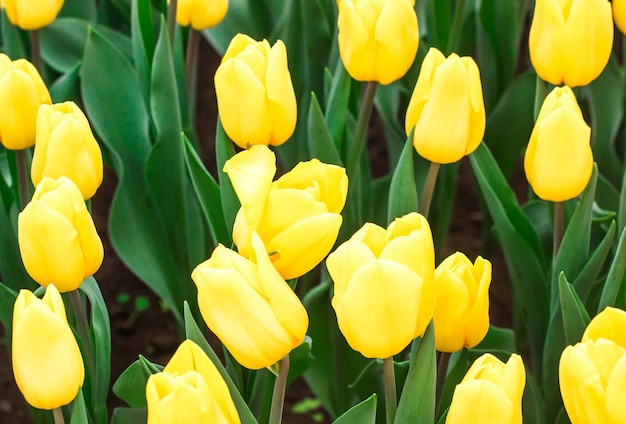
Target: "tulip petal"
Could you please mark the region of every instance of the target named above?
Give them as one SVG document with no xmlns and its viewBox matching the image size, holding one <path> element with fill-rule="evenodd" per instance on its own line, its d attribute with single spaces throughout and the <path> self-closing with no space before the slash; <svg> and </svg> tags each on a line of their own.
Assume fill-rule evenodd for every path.
<svg viewBox="0 0 626 424">
<path fill-rule="evenodd" d="M 349 241 L 339 246 L 336 250 L 329 255 L 326 261 L 326 265 L 330 275 L 334 283 L 334 296 L 339 299 L 343 297 L 354 274 L 358 269 L 368 263 L 376 261 L 376 258 L 368 247 L 363 243 L 356 241 Z"/>
<path fill-rule="evenodd" d="M 497 385 L 491 382 L 482 380 L 473 380 L 464 382 L 456 386 L 446 421 L 447 424 L 473 424 L 496 423 L 517 423 L 514 419 L 514 407 L 511 400 L 505 395 Z"/>
<path fill-rule="evenodd" d="M 0 96 L 3 100 L 0 104 L 0 139 L 6 148 L 14 150 L 21 150 L 33 146 L 35 142 L 36 117 L 38 108 L 42 102 L 31 77 L 27 73 L 17 70 L 10 70 L 0 78 Z"/>
<path fill-rule="evenodd" d="M 269 54 L 265 79 L 270 119 L 273 131 L 269 140 L 269 144 L 277 146 L 285 142 L 293 133 L 295 129 L 297 117 L 297 107 L 295 93 L 293 87 L 290 73 L 288 68 L 286 47 L 282 41 L 278 40 L 272 48 Z"/>
<path fill-rule="evenodd" d="M 607 413 L 610 419 L 610 424 L 619 424 L 623 423 L 626 416 L 626 355 L 624 355 L 616 362 L 606 387 L 606 394 L 605 401 Z"/>
<path fill-rule="evenodd" d="M 467 327 L 470 323 L 468 319 L 470 311 L 470 301 L 467 287 L 463 281 L 450 269 L 440 267 L 436 270 L 436 298 L 442 300 L 436 304 L 434 315 L 434 319 L 436 343 L 436 350 L 443 352 L 455 352 L 463 348 L 464 340 Z"/>
<path fill-rule="evenodd" d="M 610 340 L 625 348 L 626 350 L 626 333 L 624 330 L 626 327 L 626 311 L 616 308 L 608 307 L 603 311 L 595 316 L 588 325 L 582 337 L 582 342 L 586 342 L 588 340 L 597 340 L 601 338 Z"/>
<path fill-rule="evenodd" d="M 424 107 L 430 96 L 432 81 L 434 77 L 436 69 L 446 60 L 442 52 L 435 48 L 431 47 L 423 60 L 418 78 L 407 109 L 405 121 L 405 129 L 407 136 L 420 119 Z"/>
</svg>

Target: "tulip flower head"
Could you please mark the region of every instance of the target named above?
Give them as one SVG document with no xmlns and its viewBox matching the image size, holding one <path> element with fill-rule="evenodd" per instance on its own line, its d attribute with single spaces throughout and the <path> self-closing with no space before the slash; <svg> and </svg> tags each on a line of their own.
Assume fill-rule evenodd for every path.
<svg viewBox="0 0 626 424">
<path fill-rule="evenodd" d="M 54 21 L 64 4 L 64 0 L 2 0 L 2 5 L 5 9 L 7 17 L 11 24 L 25 30 L 37 30 L 49 25 Z"/>
<path fill-rule="evenodd" d="M 389 84 L 399 79 L 406 73 L 413 63 L 418 49 L 419 41 L 418 21 L 414 8 L 415 0 L 338 0 L 338 40 L 340 56 L 347 71 L 355 79 L 359 81 L 377 81 L 384 85 Z"/>
<path fill-rule="evenodd" d="M 612 0 L 612 6 L 613 18 L 616 25 L 620 31 L 624 34 L 626 34 L 626 0 Z"/>
<path fill-rule="evenodd" d="M 606 0 L 537 0 L 529 34 L 529 49 L 531 62 L 537 73 L 542 79 L 554 85 L 565 84 L 571 87 L 586 85 L 598 77 L 608 63 L 613 43 L 613 27 L 610 2 Z"/>
<path fill-rule="evenodd" d="M 214 27 L 220 23 L 224 18 L 228 10 L 228 0 L 178 0 L 176 15 L 176 19 L 178 24 L 185 27 L 191 25 L 194 30 L 200 31 Z"/>
<path fill-rule="evenodd" d="M 81 191 L 83 198 L 87 199 L 92 197 L 102 182 L 103 176 L 103 170 L 102 155 L 98 144 L 93 135 L 88 121 L 84 114 L 76 104 L 72 102 L 51 105 L 42 105 L 39 109 L 37 116 L 37 128 L 35 149 L 31 169 L 31 177 L 33 183 L 36 187 L 45 176 L 55 179 L 65 176 L 72 180 Z"/>
<path fill-rule="evenodd" d="M 227 386 L 219 372 L 201 348 L 190 340 L 185 340 L 178 348 L 173 356 L 162 372 L 151 375 L 147 381 L 146 390 L 146 396 L 148 412 L 148 424 L 180 424 L 203 423 L 230 424 L 241 423 Z"/>
<path fill-rule="evenodd" d="M 225 133 L 240 147 L 245 148 L 259 144 L 276 146 L 285 142 L 294 133 L 297 117 L 297 103 L 288 67 L 286 46 L 279 40 L 272 46 L 265 40 L 258 42 L 244 34 L 237 34 L 231 41 L 215 74 L 214 80 L 219 113 Z"/>
<path fill-rule="evenodd" d="M 65 177 L 55 180 L 45 177 L 37 186 L 31 201 L 18 216 L 18 241 L 23 263 L 29 275 L 42 286 L 54 284 L 62 293 L 77 289 L 85 278 L 94 274 L 103 262 L 103 246 L 79 189 L 72 181 Z"/>
<path fill-rule="evenodd" d="M 0 141 L 6 149 L 21 150 L 35 145 L 36 120 L 37 112 L 40 105 L 51 103 L 51 99 L 48 91 L 36 68 L 29 62 L 23 59 L 13 61 L 5 55 L 0 52 Z"/>
<path fill-rule="evenodd" d="M 307 273 L 322 261 L 331 250 L 337 238 L 342 221 L 341 212 L 346 201 L 348 181 L 344 168 L 323 163 L 315 159 L 299 164 L 276 181 L 272 181 L 276 172 L 275 155 L 268 147 L 260 145 L 239 153 L 226 162 L 224 169 L 231 181 L 242 206 L 235 220 L 233 231 L 233 240 L 242 256 L 247 257 L 251 255 L 250 234 L 256 231 L 272 256 L 273 263 L 284 279 L 292 279 Z"/>
<path fill-rule="evenodd" d="M 491 281 L 491 263 L 479 256 L 473 265 L 464 254 L 457 252 L 447 258 L 436 268 L 435 275 L 436 298 L 443 301 L 436 302 L 434 316 L 436 346 L 437 350 L 444 352 L 455 352 L 464 348 L 472 348 L 482 341 L 489 329 L 489 288 Z"/>
<path fill-rule="evenodd" d="M 31 292 L 23 288 L 16 298 L 13 311 L 12 342 L 12 363 L 15 380 L 26 401 L 35 408 L 51 410 L 70 403 L 76 396 L 84 380 L 84 366 L 80 350 L 67 320 L 65 309 L 61 296 L 55 286 L 50 284 L 41 300 Z"/>
<path fill-rule="evenodd" d="M 414 128 L 413 144 L 419 155 L 432 162 L 443 164 L 456 162 L 476 149 L 484 136 L 486 121 L 480 74 L 475 61 L 470 57 L 460 57 L 453 53 L 447 59 L 437 48 L 431 48 L 424 59 L 406 114 L 405 127 L 408 136 Z"/>
<path fill-rule="evenodd" d="M 334 285 L 334 296 L 331 303 L 335 311 L 339 327 L 351 348 L 370 358 L 388 358 L 400 352 L 416 337 L 423 334 L 433 315 L 435 304 L 434 269 L 434 253 L 432 236 L 427 220 L 417 213 L 411 213 L 393 221 L 387 229 L 368 222 L 349 239 L 328 256 L 326 264 Z"/>
<path fill-rule="evenodd" d="M 308 316 L 301 302 L 272 264 L 266 248 L 258 235 L 253 233 L 251 239 L 253 253 L 252 258 L 248 259 L 221 245 L 215 248 L 210 258 L 196 267 L 191 276 L 198 289 L 198 303 L 203 317 L 207 325 L 217 336 L 240 364 L 250 369 L 257 369 L 272 366 L 303 342 L 308 326 Z"/>
<path fill-rule="evenodd" d="M 506 364 L 491 354 L 487 353 L 477 359 L 469 369 L 461 382 L 455 388 L 445 424 L 468 423 L 491 423 L 522 424 L 522 397 L 525 385 L 526 376 L 523 362 L 520 356 L 516 354 L 512 354 Z"/>
<path fill-rule="evenodd" d="M 590 143 L 591 135 L 591 129 L 585 122 L 573 92 L 568 86 L 554 88 L 544 101 L 533 129 L 524 159 L 524 167 L 527 179 L 536 194 L 542 199 L 555 202 L 560 202 L 571 199 L 579 195 L 585 188 L 590 180 L 593 168 L 593 155 Z"/>
</svg>

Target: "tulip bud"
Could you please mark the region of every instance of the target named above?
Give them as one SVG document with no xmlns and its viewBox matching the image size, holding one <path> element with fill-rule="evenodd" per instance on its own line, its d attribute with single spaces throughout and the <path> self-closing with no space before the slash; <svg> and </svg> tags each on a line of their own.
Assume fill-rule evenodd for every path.
<svg viewBox="0 0 626 424">
<path fill-rule="evenodd" d="M 89 123 L 80 108 L 73 101 L 51 105 L 42 105 L 39 109 L 37 116 L 37 128 L 35 149 L 31 169 L 31 176 L 33 185 L 37 186 L 45 176 L 54 179 L 65 176 L 72 180 L 79 188 L 84 199 L 92 198 L 101 183 L 103 176 L 103 168 L 101 151 L 92 133 Z"/>
<path fill-rule="evenodd" d="M 522 424 L 522 398 L 526 378 L 524 366 L 520 355 L 512 354 L 506 364 L 487 352 L 477 359 L 472 365 L 461 382 L 456 386 L 446 420 L 446 424 L 467 423 L 499 423 Z"/>
<path fill-rule="evenodd" d="M 227 424 L 240 422 L 237 412 L 227 386 L 219 372 L 201 348 L 190 340 L 185 340 L 179 347 L 163 371 L 149 377 L 146 387 L 146 396 L 148 412 L 148 424 L 179 424 L 206 423 Z"/>
<path fill-rule="evenodd" d="M 537 0 L 529 34 L 529 49 L 531 62 L 537 73 L 544 80 L 555 85 L 564 83 L 571 87 L 586 85 L 598 77 L 608 63 L 613 43 L 613 28 L 610 3 L 606 0 Z"/>
<path fill-rule="evenodd" d="M 176 15 L 176 19 L 178 24 L 185 27 L 191 25 L 194 30 L 200 31 L 211 28 L 219 24 L 224 18 L 228 10 L 228 0 L 178 0 Z M 169 5 L 171 0 L 167 0 Z"/>
<path fill-rule="evenodd" d="M 76 396 L 84 380 L 84 367 L 80 349 L 68 324 L 64 304 L 58 291 L 52 283 L 47 288 L 42 300 L 38 298 L 31 292 L 22 288 L 15 301 L 13 313 L 12 340 L 12 361 L 14 376 L 18 387 L 29 404 L 36 408 L 50 410 L 70 403 Z"/>
<path fill-rule="evenodd" d="M 225 163 L 224 170 L 231 180 L 242 206 L 234 223 L 233 240 L 242 256 L 250 256 L 250 233 L 257 232 L 272 255 L 272 262 L 284 279 L 296 278 L 308 272 L 323 260 L 332 248 L 337 238 L 342 221 L 341 212 L 346 201 L 348 181 L 344 168 L 322 163 L 316 159 L 299 164 L 276 181 L 272 182 L 276 170 L 274 153 L 265 146 L 254 146 L 250 150 L 242 151 Z"/>
<path fill-rule="evenodd" d="M 38 30 L 52 23 L 56 18 L 64 3 L 64 0 L 30 0 L 26 1 L 18 0 L 2 0 L 2 4 L 5 10 L 7 17 L 11 24 L 25 30 Z"/>
<path fill-rule="evenodd" d="M 258 42 L 243 34 L 237 34 L 230 43 L 220 65 L 215 74 L 214 80 L 220 118 L 225 132 L 239 147 L 244 148 L 259 144 L 276 146 L 285 142 L 294 132 L 297 118 L 297 105 L 287 61 L 287 53 L 284 43 L 279 40 L 272 46 L 265 40 Z"/>
<path fill-rule="evenodd" d="M 0 52 L 0 141 L 6 149 L 21 150 L 33 146 L 35 142 L 36 118 L 38 109 L 41 104 L 50 104 L 51 100 L 47 89 L 37 70 L 31 63 L 23 59 L 12 61 L 5 55 Z"/>
<path fill-rule="evenodd" d="M 427 220 L 417 213 L 411 213 L 393 221 L 386 230 L 372 223 L 367 223 L 349 239 L 328 256 L 326 263 L 330 275 L 334 282 L 334 294 L 332 305 L 336 313 L 339 327 L 351 348 L 370 358 L 388 358 L 400 352 L 416 337 L 423 334 L 433 315 L 435 303 L 434 272 L 434 252 L 432 236 Z"/>
<path fill-rule="evenodd" d="M 405 127 L 408 136 L 414 126 L 413 144 L 419 155 L 432 162 L 443 164 L 456 162 L 476 149 L 484 136 L 486 121 L 480 74 L 475 61 L 470 57 L 460 57 L 453 53 L 447 59 L 437 48 L 431 48 L 424 59 L 406 114 Z"/>
<path fill-rule="evenodd" d="M 418 21 L 414 8 L 415 0 L 339 0 L 338 5 L 338 40 L 340 56 L 347 71 L 355 79 L 359 81 L 377 81 L 384 85 L 389 84 L 399 79 L 406 73 L 413 63 L 418 49 L 419 39 Z"/>
<path fill-rule="evenodd" d="M 479 256 L 473 265 L 464 254 L 457 252 L 444 260 L 435 270 L 436 299 L 446 299 L 441 302 L 436 302 L 434 316 L 436 349 L 443 352 L 455 352 L 464 348 L 472 348 L 481 342 L 488 332 L 489 326 L 489 290 L 492 272 L 491 263 Z"/>
<path fill-rule="evenodd" d="M 62 293 L 77 289 L 85 278 L 94 274 L 103 262 L 103 246 L 79 189 L 72 181 L 65 177 L 55 180 L 45 177 L 37 186 L 31 201 L 18 216 L 18 241 L 23 263 L 29 275 L 42 286 L 47 286 L 53 283 Z"/>
<path fill-rule="evenodd" d="M 545 200 L 556 202 L 561 202 L 578 196 L 586 187 L 591 177 L 593 166 L 593 156 L 590 144 L 591 129 L 585 122 L 573 92 L 568 86 L 555 88 L 545 99 L 535 123 L 525 155 L 524 162 L 524 168 L 528 182 L 539 197 Z"/>
<path fill-rule="evenodd" d="M 613 18 L 616 25 L 620 31 L 624 34 L 626 34 L 626 0 L 612 0 L 612 6 Z"/>
<path fill-rule="evenodd" d="M 198 289 L 198 303 L 203 317 L 207 325 L 217 336 L 240 364 L 250 369 L 259 369 L 275 364 L 303 341 L 308 325 L 307 313 L 299 299 L 272 265 L 265 246 L 257 234 L 253 233 L 251 239 L 253 254 L 252 259 L 246 259 L 235 252 L 220 245 L 213 251 L 211 258 L 197 266 L 192 273 L 192 278 Z"/>
</svg>

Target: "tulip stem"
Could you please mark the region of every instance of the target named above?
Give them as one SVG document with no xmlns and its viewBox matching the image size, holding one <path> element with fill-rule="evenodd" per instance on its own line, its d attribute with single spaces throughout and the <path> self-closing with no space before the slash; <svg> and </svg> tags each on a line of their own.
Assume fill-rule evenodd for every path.
<svg viewBox="0 0 626 424">
<path fill-rule="evenodd" d="M 42 78 L 43 80 L 43 63 L 41 53 L 41 46 L 40 41 L 39 30 L 31 30 L 30 33 L 31 55 L 31 61 L 34 66 L 37 70 Z"/>
<path fill-rule="evenodd" d="M 451 28 L 447 46 L 447 53 L 448 55 L 455 51 L 458 47 L 459 42 L 461 37 L 461 33 L 463 24 L 463 19 L 465 12 L 465 0 L 457 0 L 455 5 L 455 9 Z"/>
<path fill-rule="evenodd" d="M 393 356 L 383 359 L 383 373 L 385 397 L 386 417 L 386 423 L 391 424 L 394 422 L 397 409 L 397 400 L 396 387 Z"/>
<path fill-rule="evenodd" d="M 276 378 L 274 386 L 273 394 L 269 419 L 269 424 L 280 424 L 282 420 L 283 409 L 286 386 L 289 369 L 289 356 L 288 354 L 278 362 L 279 369 L 279 373 Z"/>
<path fill-rule="evenodd" d="M 430 208 L 432 201 L 434 190 L 440 165 L 439 163 L 431 162 L 427 175 L 426 180 L 424 185 L 424 189 L 421 197 L 420 208 L 420 212 L 424 217 L 428 218 Z"/>
<path fill-rule="evenodd" d="M 443 390 L 445 385 L 449 363 L 451 356 L 451 354 L 447 352 L 441 352 L 439 359 L 437 372 L 436 387 L 436 405 L 439 405 L 441 398 L 443 394 Z"/>
<path fill-rule="evenodd" d="M 563 202 L 554 202 L 554 222 L 553 245 L 553 262 L 555 261 L 557 256 L 560 245 L 563 237 L 564 227 L 564 217 Z"/>
<path fill-rule="evenodd" d="M 29 201 L 30 194 L 29 193 L 29 182 L 27 172 L 27 167 L 25 151 L 23 150 L 16 150 L 15 155 L 17 171 L 17 177 L 20 211 L 24 208 Z"/>
<path fill-rule="evenodd" d="M 170 47 L 171 45 L 173 51 L 175 35 L 176 25 L 176 17 L 178 0 L 171 0 L 168 7 L 167 14 L 167 27 L 169 35 L 170 43 Z"/>
<path fill-rule="evenodd" d="M 63 413 L 61 408 L 60 407 L 52 409 L 55 424 L 65 424 Z"/>
<path fill-rule="evenodd" d="M 367 133 L 370 118 L 373 107 L 376 91 L 378 86 L 377 82 L 371 81 L 366 83 L 365 90 L 362 100 L 358 119 L 354 135 L 354 139 L 350 149 L 347 161 L 347 172 L 350 179 L 355 175 L 358 166 L 361 153 L 366 143 Z"/>
<path fill-rule="evenodd" d="M 185 72 L 187 87 L 188 112 L 189 116 L 190 127 L 193 128 L 195 124 L 195 113 L 197 77 L 197 68 L 199 45 L 201 37 L 201 33 L 190 26 L 186 54 Z"/>
</svg>

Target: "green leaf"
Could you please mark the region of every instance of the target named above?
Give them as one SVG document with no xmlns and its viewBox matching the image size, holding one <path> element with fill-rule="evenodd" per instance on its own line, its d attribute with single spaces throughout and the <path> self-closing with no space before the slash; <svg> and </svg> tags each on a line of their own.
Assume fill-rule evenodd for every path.
<svg viewBox="0 0 626 424">
<path fill-rule="evenodd" d="M 308 122 L 308 135 L 307 139 L 311 156 L 316 158 L 325 163 L 343 166 L 340 156 L 324 117 L 315 93 L 311 93 L 311 101 L 309 109 Z"/>
<path fill-rule="evenodd" d="M 394 423 L 398 424 L 413 423 L 434 423 L 435 415 L 436 370 L 436 353 L 435 348 L 434 325 L 431 321 L 421 341 L 417 350 L 411 361 L 409 372 L 399 402 L 396 416 Z"/>
<path fill-rule="evenodd" d="M 545 399 L 543 398 L 542 391 L 538 384 L 536 378 L 528 368 L 526 370 L 526 384 L 524 390 L 522 401 L 522 406 L 524 421 L 529 423 L 538 424 L 545 424 Z"/>
<path fill-rule="evenodd" d="M 153 26 L 151 4 L 150 0 L 133 0 L 131 11 L 131 44 L 133 57 L 133 61 L 136 67 L 144 96 L 148 105 L 150 93 L 151 71 L 151 65 L 156 44 Z"/>
<path fill-rule="evenodd" d="M 560 272 L 558 282 L 559 296 L 565 335 L 567 344 L 575 344 L 580 340 L 585 329 L 590 320 L 589 316 L 582 303 L 578 297 L 573 287 L 567 280 L 564 273 Z"/>
<path fill-rule="evenodd" d="M 440 401 L 437 415 L 440 419 L 446 415 L 446 412 L 451 402 L 454 391 L 457 385 L 461 382 L 465 375 L 470 364 L 468 349 L 463 349 L 452 354 L 449 361 L 445 382 Z"/>
<path fill-rule="evenodd" d="M 515 334 L 511 329 L 501 328 L 490 325 L 489 329 L 486 336 L 479 344 L 470 350 L 472 360 L 480 356 L 485 353 L 490 353 L 498 357 L 504 361 L 513 353 L 517 352 L 517 348 L 515 338 Z"/>
<path fill-rule="evenodd" d="M 621 233 L 626 227 L 626 171 L 625 169 L 619 198 L 618 221 L 618 228 Z"/>
<path fill-rule="evenodd" d="M 78 17 L 93 21 L 97 20 L 97 8 L 95 0 L 65 0 L 62 8 L 59 13 L 59 17 L 71 16 Z"/>
<path fill-rule="evenodd" d="M 341 151 L 341 143 L 345 130 L 352 83 L 352 79 L 345 69 L 341 60 L 338 60 L 335 71 L 333 75 L 330 91 L 326 100 L 325 117 L 327 124 L 333 140 L 339 151 Z"/>
<path fill-rule="evenodd" d="M 82 389 L 79 390 L 77 395 L 73 402 L 70 424 L 83 424 L 88 423 L 88 419 L 86 407 Z"/>
<path fill-rule="evenodd" d="M 117 424 L 140 423 L 147 422 L 147 407 L 141 408 L 115 408 L 113 414 L 111 424 Z"/>
<path fill-rule="evenodd" d="M 354 423 L 365 424 L 374 424 L 376 421 L 376 412 L 377 398 L 376 394 L 372 394 L 370 397 L 358 404 L 352 407 L 333 422 L 335 424 L 350 424 Z"/>
<path fill-rule="evenodd" d="M 80 70 L 81 66 L 78 62 L 74 67 L 58 78 L 49 88 L 49 90 L 53 103 L 58 103 L 70 100 L 75 102 L 79 102 L 80 96 L 79 90 L 80 76 Z"/>
<path fill-rule="evenodd" d="M 2 277 L 7 283 L 8 287 L 15 290 L 22 288 L 27 288 L 34 290 L 38 285 L 29 276 L 24 267 L 18 245 L 16 222 L 17 213 L 17 205 L 12 202 L 10 204 L 0 208 L 0 238 L 3 244 L 3 250 L 0 256 L 0 270 Z M 8 188 L 5 184 L 3 178 L 0 177 L 0 189 L 6 189 L 8 194 Z M 4 195 L 3 197 L 3 203 L 8 200 Z"/>
<path fill-rule="evenodd" d="M 292 382 L 306 371 L 315 359 L 312 354 L 312 340 L 309 336 L 305 336 L 303 342 L 289 353 L 290 362 L 287 386 L 289 386 Z"/>
<path fill-rule="evenodd" d="M 4 326 L 4 330 L 7 343 L 7 346 L 10 346 L 11 335 L 12 329 L 12 319 L 14 303 L 18 293 L 1 282 L 0 283 L 0 322 Z"/>
<path fill-rule="evenodd" d="M 2 51 L 13 60 L 21 58 L 27 58 L 28 56 L 26 49 L 24 38 L 25 32 L 21 31 L 18 27 L 12 25 L 8 19 L 4 6 L 0 10 L 0 12 L 2 17 L 0 26 L 3 44 L 2 47 Z"/>
<path fill-rule="evenodd" d="M 599 313 L 609 306 L 618 306 L 623 305 L 624 299 L 618 299 L 618 293 L 623 292 L 624 288 L 626 285 L 626 228 L 624 228 L 621 234 L 617 247 L 613 261 L 609 270 L 598 307 L 598 313 Z"/>
<path fill-rule="evenodd" d="M 133 408 L 139 408 L 147 406 L 145 391 L 146 384 L 151 373 L 147 372 L 145 367 L 139 359 L 137 359 L 120 375 L 114 384 L 112 389 L 114 394 Z"/>
<path fill-rule="evenodd" d="M 235 154 L 234 144 L 225 133 L 220 120 L 218 120 L 215 143 L 216 149 L 217 165 L 223 214 L 227 230 L 231 233 L 236 215 L 240 207 L 240 203 L 228 176 L 223 170 L 225 162 Z"/>
<path fill-rule="evenodd" d="M 418 207 L 418 197 L 414 173 L 413 160 L 414 148 L 412 143 L 413 137 L 413 129 L 407 139 L 398 163 L 393 173 L 389 190 L 388 209 L 387 222 L 392 222 L 396 217 L 400 217 L 410 212 L 416 211 Z"/>
</svg>

